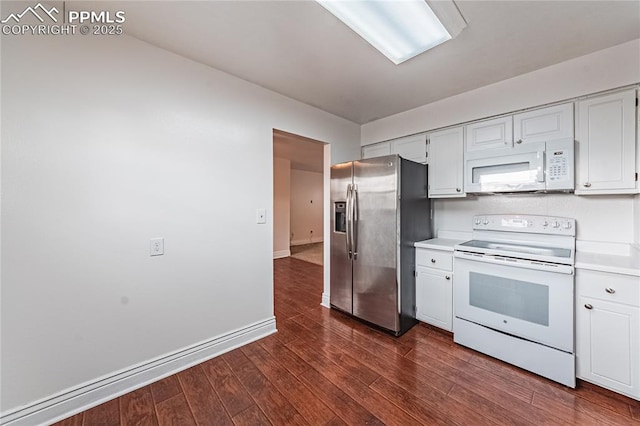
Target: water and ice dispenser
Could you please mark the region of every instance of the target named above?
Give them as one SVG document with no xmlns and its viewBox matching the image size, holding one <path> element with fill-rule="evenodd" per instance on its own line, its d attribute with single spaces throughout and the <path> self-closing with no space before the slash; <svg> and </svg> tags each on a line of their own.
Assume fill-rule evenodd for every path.
<svg viewBox="0 0 640 426">
<path fill-rule="evenodd" d="M 334 232 L 339 232 L 346 233 L 346 202 L 341 201 L 334 203 Z"/>
</svg>

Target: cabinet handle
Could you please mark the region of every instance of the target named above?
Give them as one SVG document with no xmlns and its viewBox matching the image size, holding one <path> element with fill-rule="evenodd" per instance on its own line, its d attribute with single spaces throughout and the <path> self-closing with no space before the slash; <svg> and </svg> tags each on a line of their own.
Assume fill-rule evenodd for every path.
<svg viewBox="0 0 640 426">
<path fill-rule="evenodd" d="M 436 260 L 432 258 L 431 261 L 431 263 L 436 263 Z"/>
<path fill-rule="evenodd" d="M 585 308 L 590 310 L 594 308 L 593 307 L 591 304 L 585 304 L 584 306 Z"/>
<path fill-rule="evenodd" d="M 447 280 L 450 280 L 450 276 L 445 276 L 446 281 Z"/>
<path fill-rule="evenodd" d="M 520 139 L 515 142 L 518 144 L 522 144 L 523 140 L 522 142 L 522 139 Z"/>
<path fill-rule="evenodd" d="M 587 187 L 591 187 L 591 183 L 589 182 L 585 182 L 583 185 L 583 186 L 589 188 Z"/>
<path fill-rule="evenodd" d="M 610 294 L 614 294 L 615 293 L 615 289 L 611 288 L 606 288 L 605 291 Z"/>
<path fill-rule="evenodd" d="M 458 192 L 461 192 L 461 188 L 456 188 L 457 193 Z"/>
</svg>

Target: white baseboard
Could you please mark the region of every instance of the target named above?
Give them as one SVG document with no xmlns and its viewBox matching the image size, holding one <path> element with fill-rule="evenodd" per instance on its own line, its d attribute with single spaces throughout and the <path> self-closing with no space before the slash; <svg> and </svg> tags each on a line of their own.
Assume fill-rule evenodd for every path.
<svg viewBox="0 0 640 426">
<path fill-rule="evenodd" d="M 327 308 L 330 308 L 330 298 L 328 294 L 324 292 L 322 294 L 322 300 L 321 305 Z"/>
<path fill-rule="evenodd" d="M 323 242 L 323 237 L 314 237 L 310 239 L 309 238 L 297 240 L 293 240 L 289 242 L 291 246 L 303 245 L 307 244 Z"/>
<path fill-rule="evenodd" d="M 276 332 L 275 316 L 270 318 L 177 351 L 119 371 L 64 391 L 24 406 L 0 414 L 0 425 L 28 426 L 51 424 L 105 402 L 227 352 Z"/>
<path fill-rule="evenodd" d="M 274 251 L 273 256 L 274 259 L 289 257 L 291 256 L 291 254 L 290 250 L 283 250 L 279 251 Z"/>
</svg>

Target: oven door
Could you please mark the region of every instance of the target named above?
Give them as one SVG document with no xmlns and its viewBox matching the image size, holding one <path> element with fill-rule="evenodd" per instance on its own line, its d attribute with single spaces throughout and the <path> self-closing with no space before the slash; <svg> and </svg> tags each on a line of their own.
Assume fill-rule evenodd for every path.
<svg viewBox="0 0 640 426">
<path fill-rule="evenodd" d="M 479 324 L 502 332 L 568 352 L 573 354 L 574 346 L 574 279 L 573 270 L 569 267 L 570 273 L 560 273 L 528 268 L 526 263 L 520 264 L 514 261 L 509 261 L 509 265 L 504 264 L 508 260 L 497 260 L 492 256 L 456 252 L 454 262 L 455 279 L 454 284 L 454 315 L 459 318 Z M 473 257 L 474 261 L 464 257 Z"/>
</svg>

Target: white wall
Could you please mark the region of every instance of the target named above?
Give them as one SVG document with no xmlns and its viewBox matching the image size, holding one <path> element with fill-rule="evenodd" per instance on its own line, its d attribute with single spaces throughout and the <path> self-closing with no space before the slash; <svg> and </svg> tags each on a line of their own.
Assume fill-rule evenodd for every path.
<svg viewBox="0 0 640 426">
<path fill-rule="evenodd" d="M 290 234 L 291 212 L 291 180 L 292 172 L 290 166 L 290 160 L 279 158 L 274 158 L 274 204 L 273 208 L 274 234 L 273 240 L 274 246 L 274 258 L 286 257 L 290 255 Z"/>
<path fill-rule="evenodd" d="M 634 214 L 634 195 L 602 196 L 578 196 L 571 194 L 524 194 L 520 195 L 491 195 L 472 197 L 461 199 L 444 199 L 434 200 L 434 226 L 436 233 L 445 230 L 471 232 L 472 219 L 474 215 L 483 214 L 532 214 L 576 218 L 577 240 L 624 243 L 629 244 L 634 243 Z"/>
<path fill-rule="evenodd" d="M 331 143 L 332 163 L 359 158 L 360 126 L 129 37 L 3 36 L 2 53 L 2 352 L 2 413 L 136 365 L 273 316 L 272 262 L 273 246 L 273 169 L 272 150 L 273 128 Z M 165 237 L 165 256 L 149 257 L 149 238 Z M 267 208 L 267 225 L 256 225 L 256 208 Z"/>
<path fill-rule="evenodd" d="M 640 38 L 629 42 L 554 65 L 422 106 L 414 109 L 365 124 L 361 129 L 361 140 L 364 145 L 495 115 L 532 107 L 640 82 Z"/>
<path fill-rule="evenodd" d="M 363 145 L 494 115 L 532 107 L 640 82 L 640 39 L 581 57 L 416 108 L 416 109 L 375 121 L 362 126 L 361 141 Z M 524 213 L 563 216 L 577 218 L 578 238 L 582 240 L 630 243 L 639 241 L 640 229 L 639 216 L 640 209 L 638 197 L 621 195 L 615 196 L 582 196 L 559 194 L 550 195 L 519 195 L 470 197 L 463 199 L 443 199 L 434 201 L 434 227 L 436 232 L 444 230 L 471 231 L 471 218 L 477 214 L 504 213 Z"/>
<path fill-rule="evenodd" d="M 307 171 L 291 169 L 291 174 L 291 245 L 305 244 L 323 241 L 323 174 Z"/>
</svg>

